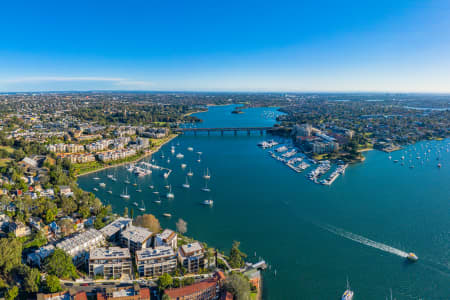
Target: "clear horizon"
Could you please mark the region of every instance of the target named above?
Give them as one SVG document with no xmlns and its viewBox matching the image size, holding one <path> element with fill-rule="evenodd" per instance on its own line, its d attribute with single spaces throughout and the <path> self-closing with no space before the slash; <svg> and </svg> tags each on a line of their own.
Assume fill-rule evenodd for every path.
<svg viewBox="0 0 450 300">
<path fill-rule="evenodd" d="M 258 1 L 231 1 L 224 3 L 211 3 L 207 1 L 162 3 L 149 1 L 137 1 L 127 5 L 117 1 L 79 1 L 74 4 L 52 1 L 26 3 L 21 1 L 2 3 L 0 7 L 7 12 L 0 20 L 3 44 L 0 48 L 0 92 L 120 91 L 189 92 L 262 92 L 329 93 L 427 93 L 450 94 L 450 2 L 445 0 L 427 1 L 404 0 L 394 1 L 364 1 L 348 0 L 345 4 L 334 1 L 281 1 L 275 5 L 269 0 Z"/>
</svg>

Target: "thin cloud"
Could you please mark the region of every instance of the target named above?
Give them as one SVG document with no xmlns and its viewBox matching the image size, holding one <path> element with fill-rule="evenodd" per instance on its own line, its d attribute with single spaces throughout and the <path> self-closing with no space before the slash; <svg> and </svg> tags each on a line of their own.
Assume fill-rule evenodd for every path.
<svg viewBox="0 0 450 300">
<path fill-rule="evenodd" d="M 76 77 L 68 76 L 70 77 L 50 76 L 38 76 L 36 77 L 26 77 L 7 79 L 0 79 L 1 82 L 8 83 L 13 83 L 32 82 L 55 81 L 59 82 L 82 81 L 98 81 L 115 82 L 126 81 L 126 79 L 122 78 L 97 77 L 86 77 L 82 76 L 80 77 L 74 76 Z"/>
</svg>

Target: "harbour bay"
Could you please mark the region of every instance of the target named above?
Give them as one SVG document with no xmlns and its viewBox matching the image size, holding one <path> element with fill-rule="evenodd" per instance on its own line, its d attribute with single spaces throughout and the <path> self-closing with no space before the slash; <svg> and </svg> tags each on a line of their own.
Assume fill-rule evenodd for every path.
<svg viewBox="0 0 450 300">
<path fill-rule="evenodd" d="M 264 299 L 336 299 L 341 295 L 348 277 L 357 299 L 385 299 L 391 287 L 396 299 L 448 299 L 450 294 L 450 185 L 450 154 L 446 151 L 450 140 L 422 142 L 406 147 L 406 156 L 418 152 L 423 153 L 430 149 L 429 159 L 422 162 L 412 156 L 413 169 L 392 162 L 405 154 L 404 150 L 393 152 L 391 161 L 386 153 L 375 151 L 365 152 L 366 162 L 352 165 L 330 186 L 316 185 L 305 177 L 308 170 L 298 174 L 270 157 L 267 152 L 257 147 L 257 143 L 266 138 L 254 132 L 250 137 L 245 134 L 235 136 L 231 134 L 183 135 L 164 146 L 150 158 L 143 159 L 174 170 L 168 178 L 164 179 L 161 172 L 155 171 L 150 175 L 139 178 L 126 171 L 125 165 L 80 177 L 78 181 L 81 188 L 90 191 L 99 184 L 92 178 L 98 175 L 107 187 L 94 193 L 105 203 L 110 204 L 115 212 L 121 214 L 125 207 L 134 208 L 134 215 L 141 214 L 132 203 L 145 203 L 146 212 L 157 216 L 164 227 L 174 228 L 179 217 L 189 222 L 187 234 L 227 252 L 234 240 L 240 241 L 243 251 L 249 255 L 250 260 L 264 259 L 272 266 L 264 274 Z M 194 115 L 204 120 L 198 127 L 220 127 L 271 126 L 277 113 L 275 108 L 253 108 L 244 110 L 245 114 L 230 114 L 235 106 L 209 107 L 209 112 Z M 120 198 L 127 177 L 143 191 L 138 193 L 133 185 L 127 184 L 130 200 Z M 410 264 L 398 253 L 416 252 L 421 259 L 415 264 Z M 200 191 L 206 182 L 202 177 L 207 167 L 212 174 L 208 183 L 210 194 Z M 171 184 L 175 198 L 170 200 L 165 198 L 167 184 Z M 193 172 L 189 189 L 182 188 L 190 168 Z M 154 203 L 159 197 L 148 187 L 153 184 L 161 195 L 161 204 Z M 212 207 L 201 205 L 208 197 L 215 201 Z M 107 174 L 116 173 L 117 182 L 108 181 Z M 436 156 L 439 149 L 442 168 L 437 168 Z M 184 153 L 184 159 L 176 159 L 176 153 Z M 170 213 L 173 218 L 163 218 L 162 213 Z M 176 148 L 175 155 L 170 150 L 171 145 Z M 199 164 L 197 150 L 202 152 Z M 182 163 L 188 166 L 184 169 L 180 168 Z M 193 151 L 186 150 L 192 145 Z"/>
</svg>

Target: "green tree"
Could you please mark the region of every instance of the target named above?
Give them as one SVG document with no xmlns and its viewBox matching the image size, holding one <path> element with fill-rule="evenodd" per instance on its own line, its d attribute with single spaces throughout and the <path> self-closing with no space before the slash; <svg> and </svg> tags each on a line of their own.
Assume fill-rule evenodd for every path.
<svg viewBox="0 0 450 300">
<path fill-rule="evenodd" d="M 128 207 L 126 207 L 124 208 L 123 217 L 127 218 L 128 216 Z"/>
<path fill-rule="evenodd" d="M 8 289 L 5 295 L 5 299 L 8 300 L 13 300 L 18 296 L 19 292 L 19 290 L 17 286 L 13 286 L 12 288 Z"/>
<path fill-rule="evenodd" d="M 0 240 L 0 268 L 2 275 L 6 276 L 10 275 L 11 270 L 21 264 L 22 244 L 18 239 L 14 238 L 4 238 Z"/>
<path fill-rule="evenodd" d="M 245 256 L 247 255 L 240 251 L 239 246 L 240 246 L 240 242 L 236 241 L 234 241 L 232 247 L 230 251 L 229 262 L 230 266 L 233 268 L 239 268 L 243 266 L 244 266 L 245 263 L 243 258 L 247 257 Z"/>
<path fill-rule="evenodd" d="M 236 300 L 249 300 L 250 298 L 250 285 L 248 279 L 246 278 L 241 274 L 232 274 L 227 277 L 224 286 L 226 290 L 233 294 Z"/>
<path fill-rule="evenodd" d="M 168 273 L 164 273 L 163 275 L 159 277 L 158 282 L 158 288 L 161 290 L 163 290 L 169 287 L 173 284 L 173 279 Z"/>
<path fill-rule="evenodd" d="M 56 276 L 52 275 L 48 275 L 46 278 L 46 290 L 51 293 L 54 293 L 62 291 L 62 289 L 59 278 Z"/>
<path fill-rule="evenodd" d="M 35 293 L 39 291 L 39 288 L 41 280 L 41 276 L 39 270 L 35 268 L 29 268 L 26 273 L 24 279 L 24 288 L 26 292 L 31 293 Z"/>
<path fill-rule="evenodd" d="M 57 276 L 59 278 L 66 279 L 77 278 L 76 269 L 74 265 L 73 266 L 72 258 L 61 249 L 56 249 L 51 255 L 44 260 L 44 269 L 48 274 Z"/>
</svg>

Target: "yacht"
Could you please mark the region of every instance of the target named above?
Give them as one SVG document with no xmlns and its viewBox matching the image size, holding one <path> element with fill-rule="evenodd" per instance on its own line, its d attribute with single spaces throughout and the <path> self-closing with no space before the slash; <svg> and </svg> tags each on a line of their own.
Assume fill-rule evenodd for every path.
<svg viewBox="0 0 450 300">
<path fill-rule="evenodd" d="M 124 182 L 126 184 L 130 184 L 130 182 L 128 178 L 128 175 L 126 179 Z"/>
<path fill-rule="evenodd" d="M 190 168 L 189 171 L 187 174 L 187 176 L 192 177 L 194 174 Z"/>
<path fill-rule="evenodd" d="M 127 193 L 127 189 L 125 186 L 125 190 L 124 193 L 120 194 L 120 197 L 126 199 L 130 199 L 130 195 Z"/>
<path fill-rule="evenodd" d="M 94 177 L 93 180 L 100 180 L 100 178 L 98 177 Z"/>
<path fill-rule="evenodd" d="M 142 189 L 138 186 L 139 187 L 135 190 L 138 192 L 142 192 Z"/>
<path fill-rule="evenodd" d="M 175 147 L 173 146 L 171 146 L 171 153 L 174 154 L 175 152 Z"/>
<path fill-rule="evenodd" d="M 411 253 L 408 254 L 406 258 L 410 261 L 415 262 L 419 259 L 417 255 L 416 254 L 411 252 Z"/>
<path fill-rule="evenodd" d="M 176 158 L 180 159 L 184 158 L 184 155 L 182 153 L 178 153 L 176 156 Z"/>
<path fill-rule="evenodd" d="M 166 180 L 169 176 L 169 172 L 165 172 L 163 175 L 163 176 Z"/>
<path fill-rule="evenodd" d="M 137 202 L 133 202 L 133 206 L 134 204 L 137 208 L 138 204 Z"/>
<path fill-rule="evenodd" d="M 107 187 L 106 186 L 106 184 L 102 182 L 98 184 L 100 185 L 99 186 L 103 188 Z"/>
<path fill-rule="evenodd" d="M 154 185 L 150 185 L 149 187 L 150 189 L 154 189 Z"/>
<path fill-rule="evenodd" d="M 161 202 L 162 201 L 158 198 L 159 199 L 152 201 L 155 203 L 156 203 L 160 204 Z"/>
<path fill-rule="evenodd" d="M 156 188 L 153 192 L 153 194 L 158 195 L 159 193 L 159 192 Z"/>
<path fill-rule="evenodd" d="M 136 186 L 137 186 L 137 182 L 136 181 L 131 185 Z"/>
<path fill-rule="evenodd" d="M 169 218 L 172 216 L 170 213 L 163 213 L 163 216 Z"/>
<path fill-rule="evenodd" d="M 110 194 L 112 194 L 112 191 L 110 190 L 106 191 Z"/>
<path fill-rule="evenodd" d="M 199 151 L 198 150 L 197 154 L 200 155 L 203 153 Z"/>
<path fill-rule="evenodd" d="M 169 188 L 169 191 L 166 195 L 167 198 L 169 199 L 173 199 L 174 197 L 174 195 L 171 190 L 171 185 Z"/>
<path fill-rule="evenodd" d="M 170 159 L 167 159 L 167 163 L 170 163 Z"/>
<path fill-rule="evenodd" d="M 186 182 L 183 184 L 182 185 L 183 188 L 190 188 L 190 185 L 186 176 Z"/>
<path fill-rule="evenodd" d="M 164 156 L 164 152 L 161 153 L 161 158 L 162 158 L 166 157 Z"/>
<path fill-rule="evenodd" d="M 193 147 L 188 147 L 187 150 L 189 151 L 193 151 L 194 150 Z"/>
<path fill-rule="evenodd" d="M 441 163 L 438 163 L 437 166 L 439 168 L 441 168 L 442 164 L 441 166 Z"/>
<path fill-rule="evenodd" d="M 212 191 L 208 188 L 207 184 L 207 181 L 205 181 L 205 188 L 204 186 L 201 190 L 205 192 L 209 192 Z"/>
<path fill-rule="evenodd" d="M 204 205 L 207 205 L 212 206 L 213 204 L 213 200 L 205 200 L 201 203 Z"/>
<path fill-rule="evenodd" d="M 94 187 L 93 189 L 94 191 L 98 191 L 98 188 Z"/>
<path fill-rule="evenodd" d="M 182 169 L 186 168 L 187 165 L 184 163 L 182 163 L 181 166 Z"/>
<path fill-rule="evenodd" d="M 112 174 L 108 174 L 107 177 L 107 178 L 112 179 L 113 177 L 113 175 Z"/>
<path fill-rule="evenodd" d="M 209 169 L 207 168 L 205 173 L 203 177 L 204 179 L 208 179 L 208 181 L 211 177 L 210 172 L 209 174 Z"/>
<path fill-rule="evenodd" d="M 352 300 L 354 295 L 354 293 L 350 288 L 349 283 L 347 278 L 347 288 L 343 294 L 341 300 Z"/>
</svg>

